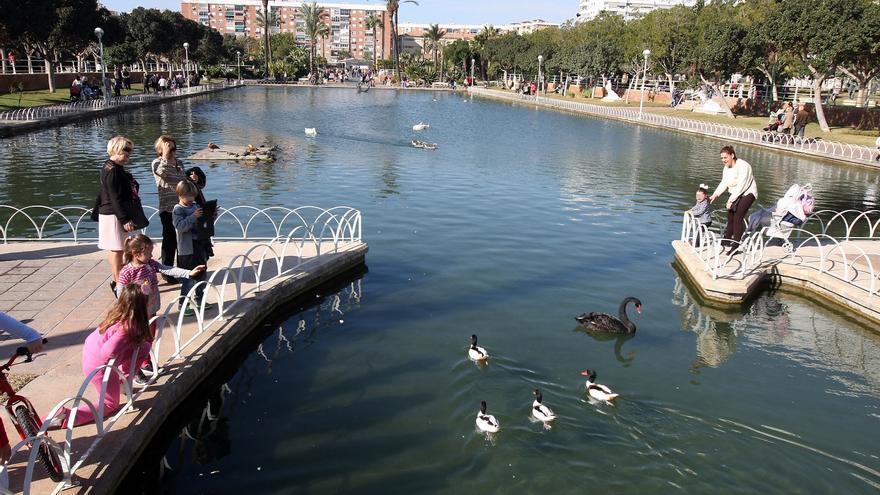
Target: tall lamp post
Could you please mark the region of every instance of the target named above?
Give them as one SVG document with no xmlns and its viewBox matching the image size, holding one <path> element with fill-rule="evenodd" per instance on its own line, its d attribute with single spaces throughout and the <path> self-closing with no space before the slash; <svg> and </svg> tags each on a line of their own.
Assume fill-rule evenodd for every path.
<svg viewBox="0 0 880 495">
<path fill-rule="evenodd" d="M 98 39 L 99 43 L 99 48 L 101 63 L 102 81 L 101 79 L 102 91 L 104 92 L 104 96 L 105 104 L 109 104 L 110 100 L 110 95 L 107 90 L 106 79 L 106 72 L 104 58 L 104 53 L 102 39 L 104 32 L 103 28 L 98 27 L 94 29 L 94 33 Z"/>
<path fill-rule="evenodd" d="M 238 78 L 240 84 L 241 82 L 241 61 L 240 59 L 241 53 L 240 51 L 236 51 L 237 56 L 238 70 Z"/>
<path fill-rule="evenodd" d="M 645 49 L 642 53 L 644 57 L 644 68 L 642 78 L 642 86 L 640 94 L 640 98 L 639 119 L 641 120 L 643 116 L 643 110 L 644 94 L 645 82 L 647 71 L 647 66 L 648 58 L 651 52 L 649 49 Z"/>
<path fill-rule="evenodd" d="M 183 46 L 185 50 L 185 61 L 186 67 L 185 72 L 186 76 L 187 88 L 190 88 L 190 75 L 189 68 L 188 51 L 189 43 L 184 41 Z"/>
<path fill-rule="evenodd" d="M 538 91 L 539 93 L 543 92 L 542 63 L 543 59 L 543 55 L 538 55 L 537 60 L 538 58 Z"/>
<path fill-rule="evenodd" d="M 471 86 L 473 86 L 475 82 L 474 77 L 474 68 L 475 60 L 472 56 L 471 63 L 471 70 L 470 72 Z"/>
</svg>

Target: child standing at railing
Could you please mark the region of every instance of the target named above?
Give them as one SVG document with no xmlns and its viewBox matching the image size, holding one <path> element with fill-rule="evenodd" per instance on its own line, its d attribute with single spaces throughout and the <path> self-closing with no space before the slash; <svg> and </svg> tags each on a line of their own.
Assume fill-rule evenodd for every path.
<svg viewBox="0 0 880 495">
<path fill-rule="evenodd" d="M 186 279 L 199 276 L 206 270 L 206 265 L 200 265 L 190 270 L 186 269 L 166 266 L 153 259 L 153 241 L 147 236 L 142 234 L 127 238 L 124 246 L 123 261 L 125 265 L 121 270 L 118 278 L 117 293 L 121 292 L 121 287 L 128 284 L 136 284 L 148 297 L 148 318 L 155 317 L 161 307 L 159 284 L 157 274 L 160 273 L 168 277 L 181 278 Z M 136 384 L 141 385 L 147 381 L 142 371 L 139 370 L 135 378 Z M 156 328 L 154 323 L 150 325 L 151 335 L 155 336 Z"/>
<path fill-rule="evenodd" d="M 124 377 L 129 380 L 134 351 L 138 350 L 137 359 L 141 360 L 148 356 L 151 348 L 151 337 L 148 314 L 148 298 L 136 284 L 129 284 L 121 288 L 118 298 L 101 324 L 86 338 L 83 348 L 82 367 L 83 373 L 87 376 L 100 366 L 106 365 L 115 358 L 114 366 L 119 367 Z M 105 418 L 114 413 L 119 407 L 121 379 L 115 371 L 105 369 L 91 377 L 91 382 L 100 396 L 104 373 L 110 373 L 103 401 Z M 95 421 L 94 414 L 88 405 L 82 404 L 76 410 L 75 427 Z M 71 410 L 63 406 L 54 417 L 45 421 L 50 423 L 49 429 L 55 429 L 66 426 Z"/>
<path fill-rule="evenodd" d="M 710 227 L 712 222 L 711 213 L 712 213 L 711 206 L 708 197 L 708 185 L 701 183 L 698 188 L 695 194 L 696 203 L 690 210 L 691 213 L 699 223 L 701 226 Z M 701 244 L 701 236 L 699 232 L 695 241 L 695 247 L 699 247 Z M 702 232 L 702 228 L 698 231 Z"/>
<path fill-rule="evenodd" d="M 198 229 L 199 219 L 204 215 L 204 211 L 195 201 L 199 191 L 198 187 L 188 179 L 178 183 L 176 190 L 179 200 L 179 204 L 175 205 L 172 214 L 172 221 L 177 233 L 178 249 L 177 265 L 181 268 L 190 269 L 195 269 L 200 266 L 204 266 L 207 260 L 207 253 L 204 243 L 199 240 Z M 194 285 L 204 279 L 203 275 L 199 274 L 183 281 L 181 287 L 181 307 L 183 304 L 183 299 Z M 201 304 L 205 285 L 201 285 L 195 290 L 194 299 L 184 313 L 186 317 L 194 314 L 193 307 Z M 214 307 L 210 304 L 206 304 L 204 308 Z"/>
</svg>

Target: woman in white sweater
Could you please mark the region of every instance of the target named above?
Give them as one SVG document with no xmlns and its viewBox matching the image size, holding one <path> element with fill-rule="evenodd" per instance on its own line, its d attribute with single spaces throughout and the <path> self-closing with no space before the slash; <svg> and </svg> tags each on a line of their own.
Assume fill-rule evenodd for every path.
<svg viewBox="0 0 880 495">
<path fill-rule="evenodd" d="M 735 252 L 738 248 L 745 229 L 744 219 L 747 215 L 748 210 L 752 204 L 758 197 L 757 184 L 752 173 L 751 165 L 744 160 L 737 158 L 734 149 L 730 146 L 723 146 L 719 154 L 724 165 L 721 181 L 715 191 L 710 198 L 710 204 L 726 190 L 730 193 L 726 205 L 728 218 L 723 237 L 722 245 L 730 245 L 730 253 Z"/>
</svg>

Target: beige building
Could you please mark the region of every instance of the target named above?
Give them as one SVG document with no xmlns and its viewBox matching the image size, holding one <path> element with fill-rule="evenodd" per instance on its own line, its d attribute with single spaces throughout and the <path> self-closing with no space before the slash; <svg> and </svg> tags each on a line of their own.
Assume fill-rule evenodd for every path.
<svg viewBox="0 0 880 495">
<path fill-rule="evenodd" d="M 580 0 L 577 15 L 577 22 L 581 22 L 590 20 L 596 17 L 602 12 L 607 12 L 613 14 L 622 16 L 626 20 L 646 14 L 654 10 L 674 7 L 678 5 L 693 6 L 696 4 L 696 0 Z"/>
<path fill-rule="evenodd" d="M 373 40 L 376 36 L 376 48 L 379 58 L 391 58 L 391 31 L 390 18 L 383 2 L 375 4 L 357 3 L 320 3 L 324 10 L 324 23 L 330 27 L 330 35 L 326 38 L 319 38 L 316 44 L 318 53 L 330 61 L 336 61 L 341 53 L 349 52 L 352 57 L 373 60 Z M 262 0 L 239 0 L 234 3 L 210 2 L 181 2 L 181 12 L 184 17 L 212 28 L 223 34 L 259 38 L 263 36 L 263 30 L 257 21 L 257 14 L 262 11 Z M 270 28 L 270 33 L 293 33 L 303 45 L 309 45 L 300 11 L 303 1 L 287 0 L 271 0 L 268 7 L 277 19 L 276 25 Z M 382 19 L 384 28 L 380 27 L 374 30 L 366 29 L 366 21 L 372 14 Z"/>
<path fill-rule="evenodd" d="M 424 52 L 425 41 L 424 36 L 430 28 L 431 24 L 406 23 L 400 23 L 398 31 L 401 38 L 401 51 Z M 470 41 L 488 25 L 484 24 L 439 24 L 440 29 L 446 32 L 442 41 L 445 45 L 459 39 Z M 520 22 L 494 26 L 500 33 L 515 32 L 522 35 L 542 29 L 553 27 L 559 27 L 559 24 L 547 22 L 542 19 L 537 19 Z"/>
</svg>

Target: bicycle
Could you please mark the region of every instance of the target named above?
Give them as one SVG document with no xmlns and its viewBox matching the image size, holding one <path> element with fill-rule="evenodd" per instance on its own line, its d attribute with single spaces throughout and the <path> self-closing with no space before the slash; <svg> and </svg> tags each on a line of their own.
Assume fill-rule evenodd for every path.
<svg viewBox="0 0 880 495">
<path fill-rule="evenodd" d="M 24 363 L 33 361 L 32 353 L 25 347 L 18 347 L 13 355 L 6 364 L 0 367 L 0 393 L 6 394 L 7 398 L 4 406 L 10 419 L 22 440 L 36 436 L 43 424 L 33 405 L 26 397 L 16 394 L 7 379 L 6 374 L 19 357 L 26 356 Z M 47 442 L 40 442 L 37 458 L 49 476 L 52 481 L 59 482 L 64 479 L 64 467 L 58 454 Z M 48 343 L 47 339 L 43 339 L 43 343 Z"/>
</svg>

